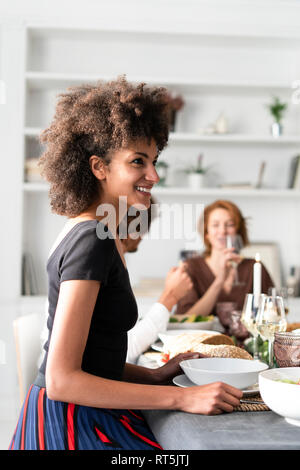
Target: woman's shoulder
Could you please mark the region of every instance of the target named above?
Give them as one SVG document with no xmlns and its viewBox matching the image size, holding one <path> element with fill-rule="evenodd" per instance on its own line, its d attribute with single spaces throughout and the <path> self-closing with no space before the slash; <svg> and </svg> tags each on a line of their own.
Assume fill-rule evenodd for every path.
<svg viewBox="0 0 300 470">
<path fill-rule="evenodd" d="M 49 258 L 52 257 L 60 257 L 69 254 L 79 254 L 86 255 L 90 253 L 104 252 L 108 253 L 115 250 L 115 243 L 111 233 L 105 229 L 105 226 L 96 220 L 87 220 L 78 223 L 71 228 L 65 235 L 60 242 L 52 252 Z"/>
<path fill-rule="evenodd" d="M 78 224 L 77 230 L 73 233 L 73 249 L 83 249 L 87 252 L 92 251 L 103 251 L 107 252 L 114 251 L 116 247 L 114 238 L 112 233 L 108 230 L 106 226 L 100 222 L 96 220 L 89 220 Z"/>
<path fill-rule="evenodd" d="M 97 220 L 90 220 L 76 224 L 67 235 L 61 245 L 48 261 L 48 270 L 54 269 L 59 271 L 61 281 L 76 279 L 93 280 L 106 281 L 112 265 L 116 260 L 117 247 L 113 238 L 101 236 L 97 233 Z"/>
</svg>

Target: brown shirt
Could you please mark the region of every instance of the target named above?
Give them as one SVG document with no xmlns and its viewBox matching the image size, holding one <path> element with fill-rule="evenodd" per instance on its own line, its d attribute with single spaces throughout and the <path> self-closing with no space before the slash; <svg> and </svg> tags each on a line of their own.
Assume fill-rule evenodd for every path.
<svg viewBox="0 0 300 470">
<path fill-rule="evenodd" d="M 182 314 L 189 310 L 206 292 L 215 279 L 215 276 L 202 256 L 196 256 L 186 260 L 187 271 L 189 274 L 193 283 L 193 288 L 189 293 L 178 302 L 176 312 L 178 314 Z M 253 292 L 253 266 L 256 260 L 245 258 L 238 264 L 238 278 L 242 285 L 234 286 L 233 284 L 231 291 L 228 293 L 222 289 L 218 295 L 217 302 L 237 302 L 237 310 L 241 310 L 243 305 L 246 294 Z M 268 288 L 275 286 L 266 268 L 262 265 L 262 293 L 268 294 Z M 210 313 L 216 315 L 216 305 Z"/>
</svg>

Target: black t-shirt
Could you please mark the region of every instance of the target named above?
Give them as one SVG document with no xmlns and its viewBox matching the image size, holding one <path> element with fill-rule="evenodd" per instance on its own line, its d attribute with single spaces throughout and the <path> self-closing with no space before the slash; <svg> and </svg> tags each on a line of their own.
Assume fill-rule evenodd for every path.
<svg viewBox="0 0 300 470">
<path fill-rule="evenodd" d="M 61 282 L 69 280 L 96 280 L 101 282 L 100 288 L 92 316 L 90 328 L 82 362 L 82 370 L 97 376 L 118 380 L 122 380 L 123 370 L 125 364 L 127 351 L 127 331 L 133 327 L 137 320 L 137 304 L 131 288 L 128 272 L 124 265 L 116 246 L 114 239 L 108 237 L 103 240 L 96 235 L 98 220 L 89 220 L 78 223 L 71 229 L 50 256 L 47 263 L 49 312 L 47 323 L 49 332 L 48 339 L 44 346 L 45 355 L 35 383 L 41 386 L 45 386 L 44 380 L 48 351 Z"/>
</svg>

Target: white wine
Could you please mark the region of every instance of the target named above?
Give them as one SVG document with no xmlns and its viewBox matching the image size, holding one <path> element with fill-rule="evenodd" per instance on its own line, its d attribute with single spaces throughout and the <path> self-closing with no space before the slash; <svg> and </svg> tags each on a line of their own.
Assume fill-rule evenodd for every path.
<svg viewBox="0 0 300 470">
<path fill-rule="evenodd" d="M 259 333 L 257 329 L 257 325 L 256 324 L 255 319 L 251 318 L 242 318 L 242 320 L 241 321 L 246 328 L 250 333 L 251 335 L 255 337 L 258 336 Z"/>
<path fill-rule="evenodd" d="M 272 340 L 274 337 L 275 332 L 282 332 L 286 330 L 287 324 L 287 320 L 283 319 L 278 322 L 264 322 L 257 324 L 257 329 L 263 340 Z"/>
</svg>

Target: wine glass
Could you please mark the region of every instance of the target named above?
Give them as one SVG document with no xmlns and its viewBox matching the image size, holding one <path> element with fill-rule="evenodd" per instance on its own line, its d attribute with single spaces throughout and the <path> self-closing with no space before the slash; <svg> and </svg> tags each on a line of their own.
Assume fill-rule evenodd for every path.
<svg viewBox="0 0 300 470">
<path fill-rule="evenodd" d="M 273 349 L 275 332 L 281 332 L 286 331 L 287 324 L 283 299 L 281 296 L 263 296 L 260 300 L 258 311 L 256 319 L 256 323 L 257 329 L 263 340 L 268 340 L 269 362 L 269 367 L 272 368 L 274 367 L 274 354 Z"/>
<path fill-rule="evenodd" d="M 227 235 L 226 238 L 226 247 L 229 248 L 234 248 L 234 253 L 239 254 L 241 250 L 243 247 L 243 242 L 242 237 L 238 234 L 234 234 L 236 235 Z M 235 277 L 233 285 L 236 286 L 245 284 L 241 282 L 240 283 L 238 276 L 238 263 L 231 261 L 231 263 L 235 270 Z"/>
<path fill-rule="evenodd" d="M 241 316 L 241 322 L 246 328 L 253 337 L 253 359 L 257 360 L 259 359 L 258 350 L 258 339 L 259 333 L 257 327 L 256 320 L 257 322 L 258 305 L 259 303 L 253 294 L 247 294 L 244 303 Z M 261 294 L 260 298 L 265 296 Z"/>
<path fill-rule="evenodd" d="M 270 287 L 268 290 L 268 295 L 271 296 L 276 297 L 274 296 L 279 296 L 283 298 L 283 302 L 285 310 L 285 315 L 287 316 L 289 312 L 289 300 L 288 291 L 287 287 L 282 287 L 278 288 L 274 287 Z"/>
<path fill-rule="evenodd" d="M 244 340 L 248 338 L 249 334 L 248 330 L 245 326 L 241 321 L 241 319 L 242 311 L 237 310 L 233 310 L 231 314 L 230 321 L 229 330 L 229 334 L 230 336 L 234 336 L 237 342 L 237 345 L 243 344 Z"/>
</svg>

